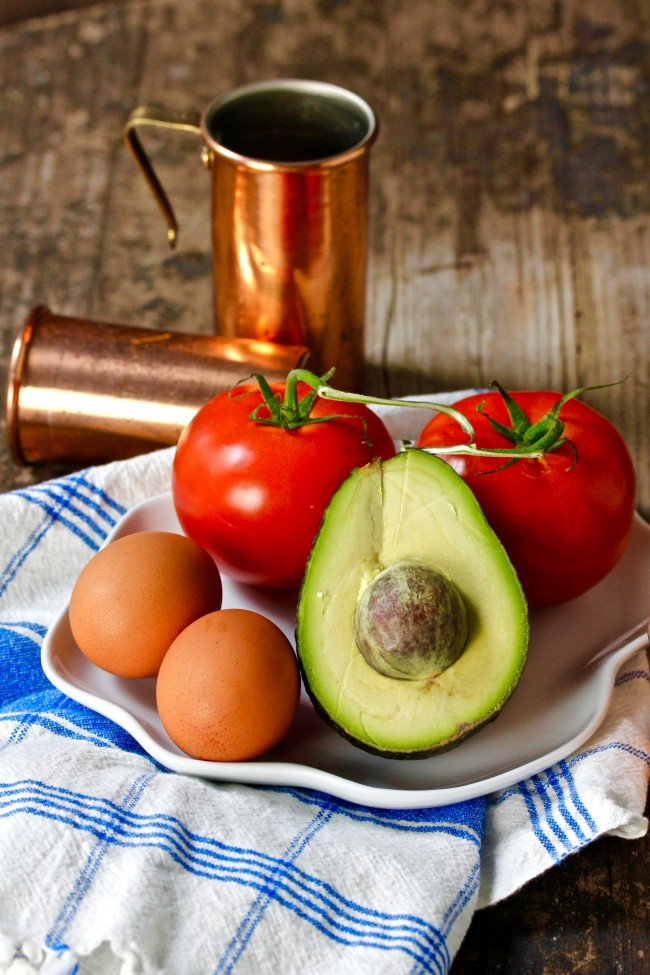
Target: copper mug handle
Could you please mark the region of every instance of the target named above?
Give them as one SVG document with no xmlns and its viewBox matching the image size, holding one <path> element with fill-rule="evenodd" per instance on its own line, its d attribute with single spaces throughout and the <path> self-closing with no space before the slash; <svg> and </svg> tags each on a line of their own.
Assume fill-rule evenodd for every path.
<svg viewBox="0 0 650 975">
<path fill-rule="evenodd" d="M 162 212 L 168 227 L 167 234 L 169 244 L 171 248 L 175 247 L 178 234 L 178 225 L 173 209 L 139 137 L 138 130 L 146 126 L 168 129 L 176 129 L 201 135 L 201 113 L 189 111 L 174 111 L 152 106 L 140 106 L 131 113 L 124 130 L 124 139 L 136 162 L 147 182 Z M 206 169 L 210 164 L 210 151 L 204 144 L 201 157 Z"/>
<path fill-rule="evenodd" d="M 212 100 L 200 114 L 141 105 L 132 112 L 125 129 L 125 139 L 167 222 L 169 245 L 176 244 L 178 226 L 173 210 L 138 136 L 144 126 L 190 131 L 202 139 L 201 162 L 212 171 L 211 220 L 215 331 L 222 335 L 310 347 L 316 369 L 324 372 L 336 365 L 339 387 L 359 390 L 363 383 L 369 152 L 377 133 L 377 118 L 368 104 L 356 94 L 329 83 L 296 79 L 280 79 L 243 86 Z"/>
</svg>

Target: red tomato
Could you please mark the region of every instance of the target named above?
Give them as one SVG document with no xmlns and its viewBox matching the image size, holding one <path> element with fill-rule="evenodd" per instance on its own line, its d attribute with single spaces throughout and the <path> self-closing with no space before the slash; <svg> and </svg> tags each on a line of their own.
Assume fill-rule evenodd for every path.
<svg viewBox="0 0 650 975">
<path fill-rule="evenodd" d="M 635 503 L 635 474 L 630 454 L 620 434 L 604 416 L 575 398 L 561 406 L 558 418 L 564 423 L 564 437 L 574 445 L 575 452 L 568 442 L 536 459 L 520 459 L 505 468 L 506 458 L 459 455 L 444 457 L 472 489 L 490 523 L 506 549 L 517 572 L 531 607 L 540 607 L 567 601 L 587 591 L 605 577 L 621 557 L 630 535 Z M 473 424 L 478 448 L 512 448 L 512 444 L 489 423 L 488 416 L 510 428 L 509 412 L 500 393 L 492 392 L 468 397 L 453 405 Z M 419 447 L 449 445 L 468 442 L 455 420 L 439 413 L 428 423 L 415 443 Z M 510 393 L 533 424 L 544 416 L 562 398 L 557 393 L 545 391 Z M 484 413 L 476 409 L 482 402 Z"/>
<path fill-rule="evenodd" d="M 182 434 L 175 453 L 172 480 L 173 501 L 183 531 L 211 553 L 223 573 L 236 580 L 261 586 L 292 587 L 300 585 L 309 553 L 328 501 L 353 468 L 368 464 L 374 457 L 386 458 L 395 453 L 394 444 L 384 424 L 366 405 L 315 400 L 310 417 L 343 416 L 291 430 L 260 424 L 248 416 L 264 400 L 258 387 L 248 386 L 217 395 L 196 414 Z M 310 392 L 309 387 L 298 384 L 299 396 Z M 270 416 L 264 405 L 258 416 Z M 281 395 L 285 390 L 280 385 L 272 388 Z"/>
</svg>

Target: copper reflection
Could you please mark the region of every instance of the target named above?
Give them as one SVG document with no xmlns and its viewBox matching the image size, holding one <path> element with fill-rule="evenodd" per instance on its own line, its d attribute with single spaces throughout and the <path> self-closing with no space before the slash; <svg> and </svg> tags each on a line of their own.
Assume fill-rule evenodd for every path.
<svg viewBox="0 0 650 975">
<path fill-rule="evenodd" d="M 147 126 L 200 133 L 203 139 L 201 158 L 212 175 L 212 246 L 216 333 L 232 338 L 257 338 L 311 348 L 314 370 L 323 373 L 334 367 L 336 385 L 344 390 L 363 388 L 369 153 L 377 134 L 377 120 L 371 108 L 359 96 L 335 85 L 304 79 L 281 79 L 251 83 L 212 99 L 198 119 L 197 114 L 142 106 L 131 113 L 124 136 L 166 219 L 170 244 L 175 245 L 178 228 L 174 212 L 139 137 Z"/>
<path fill-rule="evenodd" d="M 56 463 L 94 463 L 131 456 L 176 443 L 185 425 L 207 400 L 254 372 L 261 372 L 270 380 L 283 379 L 291 368 L 305 365 L 310 357 L 306 348 L 263 341 L 166 332 L 60 316 L 41 306 L 31 311 L 16 339 L 10 367 L 7 397 L 7 434 L 12 456 L 17 464 Z"/>
<path fill-rule="evenodd" d="M 336 366 L 336 385 L 345 389 L 361 389 L 363 381 L 367 232 L 368 152 L 352 152 L 339 160 L 315 165 L 311 171 L 295 172 L 279 166 L 264 172 L 220 154 L 216 146 L 212 163 L 213 189 L 212 247 L 214 262 L 215 316 L 222 334 L 233 337 L 261 338 L 275 342 L 309 345 L 319 372 Z"/>
</svg>

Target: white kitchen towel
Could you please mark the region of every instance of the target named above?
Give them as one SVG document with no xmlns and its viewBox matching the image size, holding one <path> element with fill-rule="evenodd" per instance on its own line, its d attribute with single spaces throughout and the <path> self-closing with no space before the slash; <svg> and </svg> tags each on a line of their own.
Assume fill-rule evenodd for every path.
<svg viewBox="0 0 650 975">
<path fill-rule="evenodd" d="M 650 770 L 650 684 L 645 653 L 636 654 L 619 672 L 607 719 L 585 746 L 550 769 L 497 794 L 452 805 L 411 811 L 367 808 L 304 789 L 221 784 L 170 772 L 153 760 L 123 729 L 52 688 L 40 669 L 40 650 L 44 635 L 68 597 L 78 573 L 122 515 L 136 503 L 169 488 L 172 450 L 163 450 L 134 459 L 105 465 L 0 496 L 0 972 L 23 975 L 38 971 L 47 975 L 214 975 L 231 972 L 242 975 L 323 975 L 447 973 L 476 908 L 493 903 L 602 834 L 640 838 L 648 827 L 643 814 Z"/>
</svg>

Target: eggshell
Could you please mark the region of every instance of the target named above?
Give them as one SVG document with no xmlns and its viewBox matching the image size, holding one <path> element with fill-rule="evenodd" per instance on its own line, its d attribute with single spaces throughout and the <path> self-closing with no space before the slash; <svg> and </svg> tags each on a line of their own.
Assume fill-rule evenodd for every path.
<svg viewBox="0 0 650 975">
<path fill-rule="evenodd" d="M 243 761 L 262 755 L 278 744 L 288 731 L 297 710 L 300 688 L 300 678 L 295 654 L 288 639 L 275 624 L 258 613 L 241 609 L 226 609 L 205 616 L 190 625 L 174 641 L 163 661 L 157 681 L 157 708 L 163 725 L 173 742 L 190 757 L 212 761 Z"/>
<path fill-rule="evenodd" d="M 212 557 L 195 542 L 185 536 L 169 532 L 145 531 L 130 534 L 115 540 L 99 551 L 82 570 L 73 588 L 69 608 L 69 617 L 72 633 L 81 652 L 100 668 L 122 677 L 151 677 L 157 674 L 163 657 L 178 634 L 197 618 L 220 608 L 222 596 L 221 577 Z"/>
</svg>

